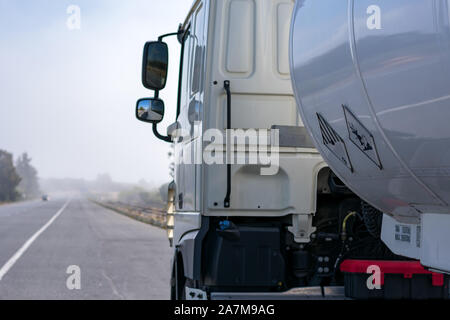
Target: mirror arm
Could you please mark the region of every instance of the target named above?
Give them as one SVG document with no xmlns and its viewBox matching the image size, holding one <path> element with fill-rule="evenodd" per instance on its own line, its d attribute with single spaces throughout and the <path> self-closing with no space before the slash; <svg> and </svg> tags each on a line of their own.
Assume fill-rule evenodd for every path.
<svg viewBox="0 0 450 320">
<path fill-rule="evenodd" d="M 153 123 L 153 132 L 154 134 L 157 138 L 166 142 L 172 143 L 172 138 L 169 136 L 164 136 L 159 133 L 157 129 L 157 124 L 155 123 Z M 159 90 L 156 90 L 154 96 L 155 99 L 158 99 L 159 97 Z"/>
<path fill-rule="evenodd" d="M 159 42 L 163 42 L 161 41 L 166 37 L 172 36 L 179 35 L 179 32 L 175 32 L 177 33 L 170 33 L 159 36 L 158 39 Z"/>
<path fill-rule="evenodd" d="M 169 143 L 172 143 L 172 138 L 169 136 L 164 136 L 159 133 L 157 129 L 157 125 L 155 122 L 153 125 L 153 132 L 155 136 L 159 139 Z"/>
</svg>

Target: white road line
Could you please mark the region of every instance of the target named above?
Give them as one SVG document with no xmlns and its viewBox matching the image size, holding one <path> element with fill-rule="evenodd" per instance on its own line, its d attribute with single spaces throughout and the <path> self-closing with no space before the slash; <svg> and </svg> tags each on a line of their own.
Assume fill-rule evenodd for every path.
<svg viewBox="0 0 450 320">
<path fill-rule="evenodd" d="M 70 201 L 70 198 L 57 213 L 40 229 L 12 256 L 0 270 L 0 282 L 6 274 L 26 251 L 39 236 L 58 218 L 62 213 L 68 205 Z"/>
</svg>

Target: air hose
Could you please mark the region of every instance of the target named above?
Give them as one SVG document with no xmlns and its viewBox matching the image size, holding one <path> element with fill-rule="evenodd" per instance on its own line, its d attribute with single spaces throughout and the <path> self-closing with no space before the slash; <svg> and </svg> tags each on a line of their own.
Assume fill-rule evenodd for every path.
<svg viewBox="0 0 450 320">
<path fill-rule="evenodd" d="M 344 219 L 342 225 L 342 230 L 341 237 L 342 241 L 345 241 L 347 237 L 347 233 L 346 231 L 347 225 L 347 221 L 353 216 L 357 215 L 357 214 L 354 210 L 353 212 L 349 212 L 347 216 Z"/>
</svg>

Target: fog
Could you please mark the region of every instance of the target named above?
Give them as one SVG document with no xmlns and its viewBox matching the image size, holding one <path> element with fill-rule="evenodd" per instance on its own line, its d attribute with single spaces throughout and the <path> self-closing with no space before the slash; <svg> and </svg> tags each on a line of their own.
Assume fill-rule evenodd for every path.
<svg viewBox="0 0 450 320">
<path fill-rule="evenodd" d="M 154 40 L 161 34 L 176 31 L 192 4 L 192 0 L 69 0 L 0 0 L 0 149 L 9 151 L 16 157 L 23 152 L 28 152 L 41 178 L 66 178 L 95 180 L 99 174 L 108 173 L 114 181 L 133 183 L 143 179 L 156 186 L 169 181 L 168 144 L 153 137 L 151 125 L 135 120 L 134 108 L 138 98 L 152 96 L 152 92 L 142 87 L 140 79 L 143 46 L 146 41 Z M 159 130 L 164 133 L 166 126 L 175 120 L 179 51 L 177 40 L 168 40 L 170 51 L 170 67 L 168 87 L 160 93 L 166 104 L 166 117 Z M 81 8 L 80 29 L 71 30 L 66 23 L 71 16 L 66 10 L 71 4 Z"/>
</svg>

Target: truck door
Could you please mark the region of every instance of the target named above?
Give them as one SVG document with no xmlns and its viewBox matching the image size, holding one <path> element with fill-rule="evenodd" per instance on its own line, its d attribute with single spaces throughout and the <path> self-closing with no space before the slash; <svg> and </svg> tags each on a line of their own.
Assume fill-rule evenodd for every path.
<svg viewBox="0 0 450 320">
<path fill-rule="evenodd" d="M 188 30 L 185 37 L 184 51 L 182 59 L 183 61 L 183 69 L 181 83 L 181 96 L 180 113 L 178 119 L 178 133 L 175 146 L 176 162 L 176 186 L 177 190 L 176 201 L 178 211 L 200 211 L 200 183 L 202 146 L 201 142 L 202 132 L 203 105 L 204 93 L 204 81 L 205 75 L 204 64 L 206 49 L 206 22 L 205 7 L 203 2 L 198 2 L 197 6 L 193 10 L 188 23 Z"/>
</svg>

